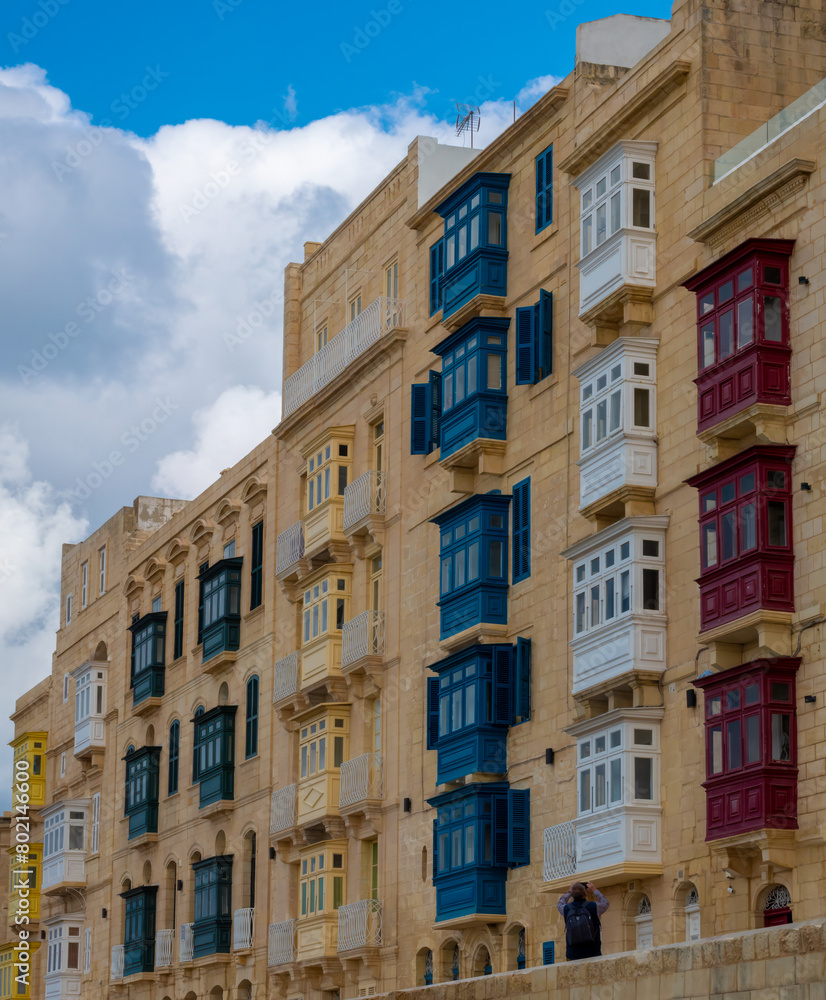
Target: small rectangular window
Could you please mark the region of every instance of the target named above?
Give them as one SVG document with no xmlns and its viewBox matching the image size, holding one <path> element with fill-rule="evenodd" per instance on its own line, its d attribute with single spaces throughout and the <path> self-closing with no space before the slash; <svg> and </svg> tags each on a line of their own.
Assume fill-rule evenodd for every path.
<svg viewBox="0 0 826 1000">
<path fill-rule="evenodd" d="M 591 791 L 590 787 L 591 775 L 590 770 L 584 770 L 580 772 L 580 805 L 579 809 L 580 813 L 584 813 L 590 811 L 591 805 Z"/>
<path fill-rule="evenodd" d="M 789 714 L 771 713 L 772 760 L 779 761 L 791 761 L 791 718 Z"/>
<path fill-rule="evenodd" d="M 639 800 L 651 800 L 653 797 L 653 759 L 646 757 L 634 757 L 634 797 Z"/>
<path fill-rule="evenodd" d="M 746 717 L 745 724 L 746 764 L 758 763 L 761 757 L 760 750 L 760 719 L 758 715 L 751 715 Z"/>
<path fill-rule="evenodd" d="M 778 342 L 782 341 L 782 301 L 779 297 L 773 296 L 765 296 L 763 300 L 764 310 L 764 335 L 766 340 L 772 342 Z"/>
<path fill-rule="evenodd" d="M 659 541 L 651 539 L 643 539 L 642 544 L 642 555 L 645 557 L 659 557 Z"/>
<path fill-rule="evenodd" d="M 650 391 L 646 389 L 634 387 L 634 424 L 638 427 L 650 427 Z"/>
<path fill-rule="evenodd" d="M 770 545 L 783 547 L 787 545 L 786 519 L 786 506 L 785 502 L 779 501 L 768 501 L 767 505 L 768 513 L 768 540 Z"/>
<path fill-rule="evenodd" d="M 659 610 L 659 570 L 644 568 L 642 571 L 643 595 L 643 606 L 645 610 Z"/>
<path fill-rule="evenodd" d="M 650 163 L 632 162 L 632 178 L 650 180 L 650 175 L 651 168 Z"/>
<path fill-rule="evenodd" d="M 635 227 L 651 229 L 650 204 L 651 193 L 647 190 L 643 190 L 634 188 L 632 198 L 632 210 L 633 224 Z"/>
</svg>

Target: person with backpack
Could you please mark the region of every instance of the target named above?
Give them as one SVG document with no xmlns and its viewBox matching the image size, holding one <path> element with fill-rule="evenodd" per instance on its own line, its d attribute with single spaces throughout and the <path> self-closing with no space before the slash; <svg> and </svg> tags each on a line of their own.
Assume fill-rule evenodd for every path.
<svg viewBox="0 0 826 1000">
<path fill-rule="evenodd" d="M 601 932 L 600 917 L 609 908 L 609 902 L 591 882 L 586 883 L 574 882 L 568 892 L 561 896 L 557 904 L 558 912 L 563 916 L 566 932 L 566 959 L 570 961 L 601 956 Z M 590 892 L 595 898 L 596 902 L 586 900 L 586 892 Z"/>
</svg>

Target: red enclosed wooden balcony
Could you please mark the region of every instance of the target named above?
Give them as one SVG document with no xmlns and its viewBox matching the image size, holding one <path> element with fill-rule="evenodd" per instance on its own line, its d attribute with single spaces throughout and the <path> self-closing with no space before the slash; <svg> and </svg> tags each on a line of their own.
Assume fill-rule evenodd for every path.
<svg viewBox="0 0 826 1000">
<path fill-rule="evenodd" d="M 782 406 L 790 405 L 789 261 L 795 241 L 751 239 L 684 283 L 697 297 L 698 363 L 698 431 L 702 432 L 755 404 Z"/>
<path fill-rule="evenodd" d="M 794 611 L 791 482 L 791 463 L 796 450 L 794 446 L 767 445 L 753 447 L 689 479 L 687 483 L 699 490 L 701 573 L 699 578 L 701 605 L 701 633 L 759 610 L 790 612 Z"/>
<path fill-rule="evenodd" d="M 800 658 L 758 659 L 696 680 L 694 684 L 705 692 L 705 715 L 707 819 L 706 841 L 763 829 L 792 830 L 797 828 L 797 748 L 795 675 L 800 664 Z"/>
</svg>

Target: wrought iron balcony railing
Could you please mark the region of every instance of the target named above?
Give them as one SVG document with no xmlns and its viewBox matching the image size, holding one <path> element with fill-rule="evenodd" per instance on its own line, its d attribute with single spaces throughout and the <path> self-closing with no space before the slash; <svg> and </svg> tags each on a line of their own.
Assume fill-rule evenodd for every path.
<svg viewBox="0 0 826 1000">
<path fill-rule="evenodd" d="M 379 947 L 382 943 L 382 900 L 368 899 L 341 906 L 338 910 L 338 952 L 361 947 Z"/>
<path fill-rule="evenodd" d="M 271 967 L 295 961 L 296 921 L 292 919 L 268 925 L 268 966 Z"/>
<path fill-rule="evenodd" d="M 385 650 L 385 612 L 370 610 L 344 623 L 342 630 L 342 651 L 341 658 L 342 666 L 346 666 L 355 662 L 367 655 L 383 655 Z"/>
<path fill-rule="evenodd" d="M 299 685 L 299 653 L 296 650 L 274 663 L 273 694 L 273 702 L 276 703 L 282 699 L 296 693 Z"/>
<path fill-rule="evenodd" d="M 295 824 L 296 810 L 296 783 L 273 792 L 271 802 L 271 813 L 270 834 L 278 833 L 289 829 Z"/>
<path fill-rule="evenodd" d="M 571 821 L 544 829 L 543 840 L 544 847 L 543 868 L 543 877 L 545 881 L 549 881 L 575 875 L 577 870 L 575 824 Z"/>
<path fill-rule="evenodd" d="M 156 931 L 155 956 L 155 968 L 162 968 L 171 967 L 173 963 L 173 945 L 174 929 L 161 929 Z"/>
<path fill-rule="evenodd" d="M 242 908 L 234 911 L 233 918 L 233 949 L 236 951 L 249 949 L 253 947 L 254 934 L 254 908 Z"/>
<path fill-rule="evenodd" d="M 364 517 L 376 514 L 384 514 L 386 510 L 385 481 L 385 473 L 372 470 L 363 474 L 346 487 L 344 494 L 343 527 L 345 532 Z"/>
<path fill-rule="evenodd" d="M 383 758 L 381 753 L 375 752 L 362 755 L 341 764 L 339 802 L 340 808 L 371 799 L 382 799 L 384 794 L 383 767 Z"/>
</svg>

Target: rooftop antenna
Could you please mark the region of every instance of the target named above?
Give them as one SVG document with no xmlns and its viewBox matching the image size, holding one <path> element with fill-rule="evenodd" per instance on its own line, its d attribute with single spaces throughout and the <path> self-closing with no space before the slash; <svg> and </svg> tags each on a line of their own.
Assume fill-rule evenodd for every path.
<svg viewBox="0 0 826 1000">
<path fill-rule="evenodd" d="M 457 103 L 457 116 L 455 128 L 457 137 L 461 135 L 465 132 L 469 132 L 471 143 L 471 150 L 473 147 L 473 134 L 479 131 L 481 118 L 479 107 L 470 105 Z"/>
</svg>

